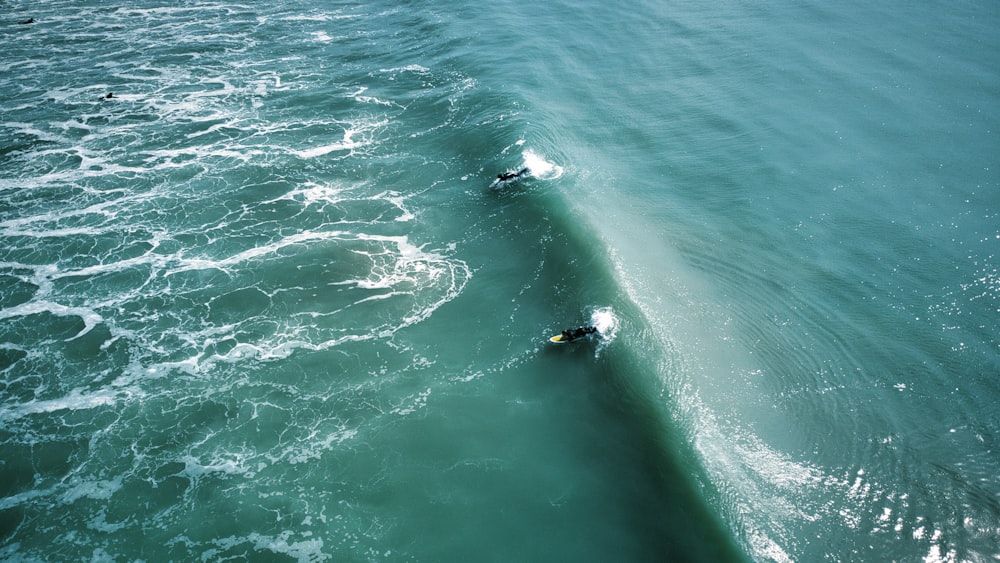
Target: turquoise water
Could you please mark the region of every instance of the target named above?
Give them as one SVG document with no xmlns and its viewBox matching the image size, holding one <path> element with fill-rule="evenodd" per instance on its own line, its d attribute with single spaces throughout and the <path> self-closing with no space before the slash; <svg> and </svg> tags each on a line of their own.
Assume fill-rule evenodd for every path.
<svg viewBox="0 0 1000 563">
<path fill-rule="evenodd" d="M 366 3 L 42 2 L 7 5 L 0 77 L 0 552 L 6 560 L 587 561 L 988 561 L 1000 558 L 1000 348 L 1000 181 L 1000 36 L 1000 10 L 988 1 L 947 4 L 544 3 L 372 2 Z M 584 323 L 598 325 L 602 337 L 580 343 L 549 345 L 547 336 Z M 520 182 L 489 189 L 497 173 L 524 165 L 531 174 Z"/>
</svg>

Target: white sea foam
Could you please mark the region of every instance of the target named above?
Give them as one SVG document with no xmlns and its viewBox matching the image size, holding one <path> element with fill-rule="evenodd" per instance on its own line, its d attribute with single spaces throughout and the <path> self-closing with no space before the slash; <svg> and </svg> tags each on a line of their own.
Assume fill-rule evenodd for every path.
<svg viewBox="0 0 1000 563">
<path fill-rule="evenodd" d="M 619 321 L 617 317 L 614 313 L 612 307 L 603 307 L 592 311 L 590 324 L 599 330 L 598 331 L 605 340 L 611 341 L 616 338 L 619 327 Z"/>
<path fill-rule="evenodd" d="M 21 405 L 13 406 L 5 406 L 0 409 L 0 420 L 14 420 L 34 414 L 58 412 L 64 410 L 86 410 L 115 404 L 122 399 L 132 395 L 131 391 L 122 392 L 114 389 L 105 389 L 90 393 L 85 392 L 79 389 L 74 389 L 70 394 L 56 399 L 32 401 Z"/>
<path fill-rule="evenodd" d="M 383 68 L 378 71 L 381 73 L 389 73 L 410 72 L 423 75 L 429 73 L 430 69 L 424 66 L 417 64 L 405 65 L 407 66 L 388 68 Z"/>
<path fill-rule="evenodd" d="M 68 340 L 73 340 L 86 334 L 98 324 L 104 321 L 101 315 L 88 308 L 82 307 L 69 307 L 49 301 L 38 301 L 32 300 L 17 306 L 4 309 L 0 309 L 0 320 L 19 317 L 25 317 L 45 313 L 60 317 L 78 317 L 84 322 L 84 327 L 74 336 Z"/>
<path fill-rule="evenodd" d="M 389 121 L 383 120 L 356 123 L 344 129 L 342 140 L 336 142 L 303 150 L 289 150 L 290 153 L 304 159 L 310 159 L 328 155 L 333 152 L 348 151 L 343 157 L 352 156 L 356 149 L 368 146 L 374 142 L 372 136 L 374 131 L 386 125 Z M 360 139 L 355 139 L 355 136 L 364 136 Z"/>
<path fill-rule="evenodd" d="M 616 339 L 618 332 L 620 323 L 618 318 L 614 313 L 611 307 L 602 307 L 593 311 L 591 315 L 590 324 L 596 328 L 600 337 L 600 341 L 595 351 L 595 357 L 599 357 L 603 350 L 608 346 Z"/>
<path fill-rule="evenodd" d="M 376 97 L 361 95 L 368 90 L 368 87 L 360 87 L 357 91 L 350 95 L 355 100 L 362 103 L 372 103 L 385 106 L 397 106 L 394 102 L 382 100 Z"/>
<path fill-rule="evenodd" d="M 98 500 L 106 500 L 122 488 L 122 479 L 121 476 L 108 480 L 84 481 L 80 481 L 72 484 L 70 488 L 66 490 L 62 496 L 62 501 L 67 504 L 71 504 L 76 501 L 82 498 L 86 498 Z"/>
<path fill-rule="evenodd" d="M 331 557 L 323 552 L 324 542 L 318 538 L 309 538 L 298 541 L 291 540 L 295 535 L 292 531 L 286 530 L 274 536 L 254 533 L 239 537 L 233 536 L 212 540 L 213 548 L 204 550 L 201 554 L 202 560 L 214 560 L 219 559 L 221 555 L 244 544 L 252 546 L 256 551 L 261 552 L 265 551 L 286 556 L 301 563 L 310 563 L 324 561 Z"/>
<path fill-rule="evenodd" d="M 270 335 L 251 341 L 238 336 L 240 325 L 209 326 L 182 336 L 194 348 L 207 349 L 212 343 L 234 339 L 238 343 L 223 354 L 202 354 L 194 350 L 188 359 L 170 362 L 175 369 L 196 373 L 216 362 L 234 363 L 254 359 L 265 361 L 285 358 L 299 349 L 322 350 L 353 342 L 390 337 L 399 330 L 428 318 L 436 309 L 459 294 L 472 273 L 464 262 L 425 250 L 411 243 L 407 235 L 389 236 L 340 231 L 310 232 L 293 234 L 269 244 L 251 248 L 227 257 L 173 259 L 163 274 L 165 278 L 202 270 L 239 271 L 246 263 L 280 259 L 295 247 L 304 251 L 322 242 L 349 245 L 356 255 L 369 257 L 370 264 L 364 277 L 352 277 L 328 283 L 359 291 L 339 293 L 349 298 L 346 305 L 339 308 L 303 312 L 307 317 L 299 321 L 291 317 Z M 334 339 L 314 326 L 319 319 L 338 317 L 341 313 L 371 304 L 395 300 L 408 305 L 396 317 L 368 326 L 360 325 L 345 333 L 343 329 L 336 330 Z M 318 193 L 306 189 L 313 197 Z"/>
<path fill-rule="evenodd" d="M 333 38 L 325 32 L 321 31 L 310 32 L 315 41 L 323 43 L 327 43 L 332 42 Z"/>
<path fill-rule="evenodd" d="M 284 451 L 280 457 L 293 465 L 319 459 L 322 457 L 323 453 L 330 450 L 346 441 L 354 439 L 358 435 L 358 430 L 341 425 L 331 432 L 326 432 L 322 439 L 317 439 L 318 431 L 313 432 L 308 439 L 294 445 Z"/>
<path fill-rule="evenodd" d="M 393 414 L 404 416 L 411 414 L 426 407 L 428 399 L 431 394 L 431 388 L 425 390 L 404 399 L 401 404 L 393 408 L 390 412 Z"/>
<path fill-rule="evenodd" d="M 547 161 L 543 157 L 528 149 L 523 152 L 524 164 L 529 170 L 532 176 L 543 180 L 552 180 L 561 177 L 564 171 L 563 167 Z"/>
<path fill-rule="evenodd" d="M 26 430 L 16 440 L 51 440 L 57 456 L 38 450 L 34 490 L 0 499 L 0 506 L 23 504 L 41 516 L 18 533 L 32 543 L 33 533 L 55 521 L 67 524 L 51 541 L 67 554 L 72 543 L 86 543 L 97 559 L 129 557 L 128 535 L 137 529 L 180 530 L 207 498 L 251 490 L 248 507 L 267 518 L 271 509 L 259 499 L 291 494 L 271 488 L 291 466 L 310 475 L 353 445 L 360 428 L 325 421 L 303 429 L 298 418 L 269 445 L 266 437 L 276 419 L 261 415 L 246 423 L 246 404 L 272 402 L 282 408 L 288 392 L 296 415 L 320 406 L 353 410 L 367 427 L 366 398 L 338 397 L 343 373 L 318 371 L 301 384 L 285 382 L 285 365 L 257 365 L 305 350 L 323 351 L 340 345 L 363 361 L 370 350 L 388 350 L 397 331 L 426 319 L 462 292 L 473 272 L 455 253 L 458 245 L 422 231 L 418 199 L 365 170 L 366 162 L 335 162 L 353 156 L 396 157 L 393 150 L 379 152 L 379 141 L 391 120 L 377 114 L 399 106 L 390 93 L 408 90 L 359 85 L 392 80 L 441 83 L 425 66 L 410 65 L 373 73 L 332 89 L 329 75 L 317 80 L 301 55 L 231 56 L 256 41 L 253 32 L 237 39 L 221 33 L 220 19 L 238 28 L 287 21 L 279 16 L 225 17 L 250 8 L 211 4 L 196 8 L 112 10 L 86 43 L 102 46 L 107 38 L 130 45 L 119 62 L 113 53 L 86 66 L 98 69 L 100 79 L 78 89 L 56 91 L 46 104 L 56 117 L 50 123 L 20 116 L 39 107 L 27 102 L 4 131 L 18 138 L 12 172 L 0 185 L 17 199 L 0 220 L 0 236 L 13 242 L 1 257 L 0 272 L 25 302 L 0 310 L 0 322 L 39 314 L 74 317 L 67 338 L 111 333 L 102 345 L 85 338 L 68 347 L 30 332 L 13 349 L 6 398 L 34 395 L 45 399 L 0 406 L 0 422 Z M 276 518 L 297 534 L 272 526 L 266 536 L 235 527 L 232 536 L 206 534 L 177 548 L 178 557 L 232 558 L 235 545 L 252 556 L 285 555 L 307 562 L 325 559 L 323 539 L 276 509 Z M 411 396 L 390 396 L 376 416 L 413 415 L 426 407 L 431 386 Z M 298 91 L 338 91 L 317 115 L 286 107 Z M 312 31 L 307 24 L 296 45 L 321 50 L 342 31 Z M 45 546 L 4 552 L 11 557 L 46 557 Z M 323 507 L 305 517 L 326 521 L 340 516 Z M 411 369 L 429 369 L 434 360 L 416 356 Z M 269 459 L 282 465 L 256 481 Z M 39 74 L 50 69 L 55 56 L 40 59 Z M 178 50 L 163 49 L 163 36 L 183 46 Z M 349 344 L 376 339 L 389 343 L 358 347 Z M 99 96 L 113 89 L 117 100 L 104 102 Z M 137 500 L 121 491 L 151 491 Z M 47 508 L 63 503 L 76 505 L 65 511 Z M 420 354 L 392 349 L 403 358 Z M 452 92 L 474 84 L 466 78 Z"/>
<path fill-rule="evenodd" d="M 335 18 L 336 17 L 328 14 L 296 14 L 281 17 L 281 21 L 306 22 L 324 22 Z"/>
</svg>

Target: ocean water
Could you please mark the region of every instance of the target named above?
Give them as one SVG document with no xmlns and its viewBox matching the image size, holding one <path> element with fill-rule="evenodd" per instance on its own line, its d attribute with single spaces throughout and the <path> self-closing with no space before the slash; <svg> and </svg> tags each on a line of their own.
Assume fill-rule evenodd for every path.
<svg viewBox="0 0 1000 563">
<path fill-rule="evenodd" d="M 922 3 L 465 2 L 420 0 L 391 2 L 59 2 L 7 2 L 0 40 L 0 452 L 0 559 L 15 561 L 996 561 L 1000 556 L 1000 141 L 1000 7 L 992 2 Z M 560 330 L 588 324 L 599 327 L 598 337 L 559 346 L 546 341 Z M 498 172 L 528 167 L 522 180 L 490 189 Z"/>
</svg>

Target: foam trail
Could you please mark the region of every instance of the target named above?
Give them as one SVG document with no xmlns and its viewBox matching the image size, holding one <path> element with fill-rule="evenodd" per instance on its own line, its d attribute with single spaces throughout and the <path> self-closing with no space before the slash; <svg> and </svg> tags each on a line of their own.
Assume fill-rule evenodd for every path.
<svg viewBox="0 0 1000 563">
<path fill-rule="evenodd" d="M 595 353 L 596 358 L 605 347 L 615 340 L 619 329 L 620 323 L 618 318 L 614 313 L 611 307 L 603 307 L 597 309 L 592 312 L 590 320 L 590 324 L 596 328 L 601 339 Z"/>
<path fill-rule="evenodd" d="M 0 420 L 10 421 L 18 419 L 31 414 L 48 413 L 64 410 L 80 410 L 91 409 L 101 406 L 113 405 L 121 398 L 118 393 L 112 390 L 104 390 L 89 394 L 86 394 L 79 389 L 74 389 L 67 396 L 46 400 L 34 401 L 21 405 L 0 409 Z M 132 395 L 132 391 L 125 391 L 126 398 Z"/>
<path fill-rule="evenodd" d="M 563 167 L 547 161 L 543 157 L 528 149 L 523 152 L 524 166 L 528 168 L 531 176 L 545 180 L 552 180 L 561 177 L 564 171 Z"/>
<path fill-rule="evenodd" d="M 605 340 L 610 341 L 616 337 L 619 327 L 619 320 L 615 315 L 611 307 L 604 307 L 595 310 L 591 316 L 591 325 L 598 329 L 598 331 Z"/>
<path fill-rule="evenodd" d="M 84 327 L 74 336 L 68 340 L 73 340 L 86 334 L 104 320 L 99 314 L 90 309 L 82 307 L 68 307 L 57 303 L 46 301 L 33 301 L 14 307 L 0 310 L 0 320 L 18 317 L 26 317 L 43 313 L 49 313 L 58 317 L 78 317 L 84 322 Z"/>
</svg>

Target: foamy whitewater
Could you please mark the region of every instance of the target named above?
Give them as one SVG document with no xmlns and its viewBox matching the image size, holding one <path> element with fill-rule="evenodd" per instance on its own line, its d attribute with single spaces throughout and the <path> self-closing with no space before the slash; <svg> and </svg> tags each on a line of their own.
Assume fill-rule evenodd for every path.
<svg viewBox="0 0 1000 563">
<path fill-rule="evenodd" d="M 691 4 L 388 2 L 328 5 L 306 2 L 40 2 L 5 3 L 0 66 L 0 469 L 0 558 L 11 561 L 871 561 L 982 562 L 1000 560 L 1000 274 L 1000 142 L 1000 10 L 992 4 Z M 597 327 L 592 337 L 555 345 L 549 337 L 583 325 Z"/>
</svg>

